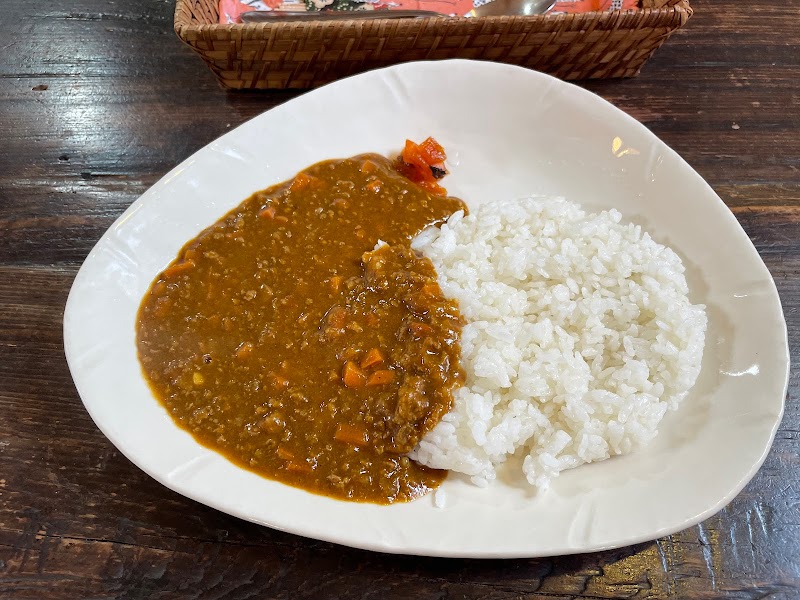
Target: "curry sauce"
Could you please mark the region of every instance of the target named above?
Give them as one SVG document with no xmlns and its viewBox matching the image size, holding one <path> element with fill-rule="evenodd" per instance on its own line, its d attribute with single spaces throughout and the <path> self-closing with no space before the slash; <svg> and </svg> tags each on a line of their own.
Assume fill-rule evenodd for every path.
<svg viewBox="0 0 800 600">
<path fill-rule="evenodd" d="M 391 161 L 378 155 L 363 155 L 349 159 L 325 161 L 302 171 L 292 180 L 257 193 L 185 245 L 174 262 L 156 278 L 141 304 L 137 322 L 137 346 L 143 370 L 152 390 L 179 426 L 235 463 L 267 477 L 314 492 L 339 498 L 378 503 L 413 500 L 439 484 L 446 474 L 418 465 L 405 456 L 452 406 L 452 394 L 463 378 L 458 364 L 461 321 L 456 304 L 442 296 L 431 262 L 410 250 L 410 239 L 428 226 L 438 224 L 465 205 L 457 199 L 433 195 L 397 173 Z"/>
</svg>

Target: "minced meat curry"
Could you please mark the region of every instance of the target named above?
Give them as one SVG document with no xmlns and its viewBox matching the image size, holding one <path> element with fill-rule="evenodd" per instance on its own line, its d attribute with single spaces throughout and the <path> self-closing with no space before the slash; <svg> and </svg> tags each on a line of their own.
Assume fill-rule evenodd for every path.
<svg viewBox="0 0 800 600">
<path fill-rule="evenodd" d="M 152 390 L 178 424 L 202 443 L 240 465 L 272 479 L 337 498 L 380 503 L 412 500 L 440 483 L 445 473 L 418 465 L 405 456 L 452 406 L 452 392 L 462 379 L 459 364 L 460 317 L 455 303 L 443 297 L 431 262 L 410 250 L 410 239 L 426 227 L 440 223 L 465 205 L 457 199 L 434 195 L 444 192 L 434 181 L 421 181 L 419 187 L 397 172 L 396 164 L 376 154 L 324 162 L 306 169 L 291 180 L 255 194 L 183 247 L 177 259 L 157 277 L 142 302 L 137 323 L 138 355 Z"/>
</svg>

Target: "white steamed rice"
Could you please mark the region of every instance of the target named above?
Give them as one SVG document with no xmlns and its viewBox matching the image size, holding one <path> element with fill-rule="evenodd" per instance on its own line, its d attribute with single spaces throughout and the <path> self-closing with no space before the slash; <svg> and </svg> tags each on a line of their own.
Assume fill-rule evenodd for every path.
<svg viewBox="0 0 800 600">
<path fill-rule="evenodd" d="M 454 409 L 418 444 L 411 457 L 426 465 L 468 474 L 475 484 L 484 486 L 496 478 L 496 468 L 514 453 L 524 455 L 523 470 L 529 483 L 541 490 L 562 470 L 634 451 L 652 440 L 667 409 L 676 409 L 699 375 L 707 321 L 704 306 L 690 304 L 682 260 L 670 249 L 653 241 L 639 226 L 621 223 L 621 214 L 615 210 L 589 215 L 577 205 L 562 199 L 529 198 L 511 202 L 488 202 L 468 216 L 456 212 L 441 229 L 432 228 L 418 236 L 413 245 L 433 261 L 444 293 L 456 299 L 467 323 L 462 332 L 462 365 L 466 373 L 465 385 L 456 391 Z"/>
</svg>

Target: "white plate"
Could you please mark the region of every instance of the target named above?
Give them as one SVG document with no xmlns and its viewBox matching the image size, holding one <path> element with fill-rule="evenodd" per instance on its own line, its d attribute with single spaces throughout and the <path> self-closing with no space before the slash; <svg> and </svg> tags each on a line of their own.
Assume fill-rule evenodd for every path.
<svg viewBox="0 0 800 600">
<path fill-rule="evenodd" d="M 731 212 L 693 169 L 638 122 L 590 92 L 535 72 L 495 63 L 447 61 L 406 64 L 350 78 L 308 93 L 247 122 L 196 153 L 151 188 L 118 219 L 88 256 L 71 289 L 64 320 L 66 356 L 80 395 L 97 426 L 134 463 L 169 488 L 212 507 L 253 522 L 310 537 L 378 551 L 439 556 L 488 557 L 530 557 L 600 550 L 648 540 L 686 528 L 717 512 L 741 490 L 763 462 L 781 418 L 788 374 L 787 332 L 773 278 Z M 445 483 L 446 508 L 436 509 L 431 494 L 410 504 L 381 506 L 337 501 L 288 487 L 238 468 L 179 429 L 149 391 L 137 363 L 134 330 L 137 307 L 151 282 L 188 240 L 256 190 L 286 179 L 316 161 L 372 151 L 396 153 L 406 138 L 419 139 L 433 134 L 446 148 L 452 173 L 446 181 L 449 191 L 473 206 L 485 199 L 541 193 L 560 195 L 593 208 L 615 207 L 679 253 L 687 264 L 692 300 L 707 304 L 710 323 L 701 378 L 678 412 L 666 415 L 657 439 L 646 451 L 564 472 L 547 493 L 535 498 L 520 481 L 500 482 L 481 490 L 452 475 Z"/>
</svg>

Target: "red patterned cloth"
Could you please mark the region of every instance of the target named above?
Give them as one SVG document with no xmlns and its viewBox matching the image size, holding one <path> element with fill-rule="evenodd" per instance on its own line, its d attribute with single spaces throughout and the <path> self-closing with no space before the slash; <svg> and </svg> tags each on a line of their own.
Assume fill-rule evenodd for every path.
<svg viewBox="0 0 800 600">
<path fill-rule="evenodd" d="M 223 24 L 240 23 L 242 13 L 255 10 L 318 10 L 329 6 L 334 9 L 423 9 L 453 15 L 465 15 L 477 5 L 484 4 L 485 0 L 220 0 L 219 22 Z M 559 0 L 551 12 L 573 13 L 611 10 L 620 10 L 637 9 L 639 0 Z"/>
</svg>

